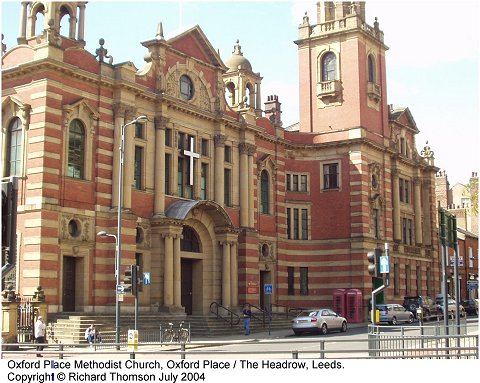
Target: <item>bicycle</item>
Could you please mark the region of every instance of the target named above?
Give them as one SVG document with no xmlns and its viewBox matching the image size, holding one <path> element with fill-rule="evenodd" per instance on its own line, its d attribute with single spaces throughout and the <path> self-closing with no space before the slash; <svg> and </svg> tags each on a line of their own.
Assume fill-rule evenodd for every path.
<svg viewBox="0 0 480 383">
<path fill-rule="evenodd" d="M 182 320 L 179 325 L 179 329 L 177 330 L 177 334 L 178 342 L 183 343 L 189 342 L 190 335 L 189 333 L 189 329 L 183 327 L 184 323 Z"/>
<path fill-rule="evenodd" d="M 168 324 L 170 327 L 165 328 L 162 332 L 162 341 L 168 343 L 173 342 L 175 337 L 175 332 L 173 328 L 173 323 L 169 322 Z"/>
</svg>

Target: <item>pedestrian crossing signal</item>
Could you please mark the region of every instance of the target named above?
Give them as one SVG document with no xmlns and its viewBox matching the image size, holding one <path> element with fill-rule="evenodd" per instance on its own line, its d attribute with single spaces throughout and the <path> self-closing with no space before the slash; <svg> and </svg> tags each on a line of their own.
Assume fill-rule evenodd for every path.
<svg viewBox="0 0 480 383">
<path fill-rule="evenodd" d="M 376 248 L 372 251 L 367 252 L 367 258 L 369 263 L 368 267 L 368 271 L 371 276 L 376 278 L 380 277 L 380 258 L 382 255 L 382 249 Z"/>
</svg>

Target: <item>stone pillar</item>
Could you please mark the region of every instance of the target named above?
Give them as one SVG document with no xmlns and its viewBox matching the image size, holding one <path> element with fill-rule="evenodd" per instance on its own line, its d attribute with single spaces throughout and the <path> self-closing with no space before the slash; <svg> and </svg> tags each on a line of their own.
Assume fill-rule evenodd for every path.
<svg viewBox="0 0 480 383">
<path fill-rule="evenodd" d="M 243 143 L 239 145 L 240 157 L 240 177 L 239 181 L 240 203 L 240 227 L 248 227 L 249 219 L 248 221 L 249 203 L 249 192 L 248 188 L 249 184 L 248 171 L 248 146 Z"/>
<path fill-rule="evenodd" d="M 226 135 L 218 134 L 214 136 L 215 153 L 214 160 L 214 178 L 215 182 L 214 193 L 214 200 L 222 207 L 224 203 L 224 158 L 225 154 L 224 150 L 226 138 Z"/>
<path fill-rule="evenodd" d="M 173 236 L 170 234 L 164 234 L 165 243 L 164 250 L 165 248 L 164 261 L 164 306 L 169 307 L 173 306 L 173 288 L 174 266 L 174 254 L 173 256 L 174 249 Z"/>
<path fill-rule="evenodd" d="M 422 231 L 423 233 L 422 222 L 422 218 L 421 197 L 422 199 L 421 190 L 421 182 L 420 178 L 416 177 L 414 179 L 414 203 L 415 225 L 415 243 L 420 246 L 423 242 L 423 238 Z"/>
<path fill-rule="evenodd" d="M 22 2 L 21 5 L 22 7 L 20 15 L 20 25 L 19 36 L 17 39 L 17 43 L 20 44 L 25 44 L 26 42 L 26 37 L 27 17 L 27 7 L 28 3 L 26 2 Z"/>
<path fill-rule="evenodd" d="M 231 307 L 231 288 L 230 284 L 231 282 L 230 271 L 231 273 L 230 265 L 231 261 L 230 256 L 230 244 L 228 241 L 219 242 L 222 246 L 223 253 L 222 260 L 222 305 L 226 307 Z"/>
<path fill-rule="evenodd" d="M 432 224 L 431 197 L 430 193 L 433 189 L 433 194 L 435 189 L 431 187 L 432 183 L 428 180 L 424 180 L 423 187 L 421 191 L 423 200 L 423 215 L 425 218 L 422 224 L 423 234 L 424 232 L 423 241 L 424 245 L 428 246 L 432 245 Z M 437 214 L 434 206 L 434 213 L 432 214 Z"/>
<path fill-rule="evenodd" d="M 181 239 L 181 235 L 175 235 L 173 242 L 174 246 L 173 247 L 173 306 L 180 308 L 181 306 L 181 249 L 180 245 Z"/>
<path fill-rule="evenodd" d="M 133 123 L 125 128 L 124 137 L 124 156 L 123 201 L 123 208 L 126 210 L 130 210 L 132 205 L 131 202 L 132 191 L 132 187 L 134 179 L 134 160 L 135 154 L 134 147 L 135 127 Z M 135 113 L 136 112 L 134 108 L 127 108 L 127 124 L 134 120 L 136 118 Z"/>
<path fill-rule="evenodd" d="M 85 9 L 86 5 L 84 4 L 79 4 L 80 13 L 79 14 L 78 33 L 78 40 L 83 41 L 84 41 L 84 33 L 85 13 Z"/>
<path fill-rule="evenodd" d="M 400 208 L 400 199 L 399 182 L 399 178 L 398 171 L 393 170 L 393 188 L 392 192 L 393 198 L 393 238 L 395 242 L 401 242 L 401 231 Z"/>
<path fill-rule="evenodd" d="M 12 285 L 10 283 L 2 293 L 2 335 L 2 343 L 17 343 L 17 316 L 18 302 L 16 302 L 16 297 L 15 292 Z"/>
<path fill-rule="evenodd" d="M 154 215 L 164 215 L 165 205 L 165 127 L 168 122 L 168 118 L 160 116 L 155 117 L 155 183 L 154 206 Z"/>
<path fill-rule="evenodd" d="M 248 184 L 249 206 L 248 210 L 249 214 L 249 227 L 253 228 L 255 225 L 254 217 L 255 219 L 254 202 L 254 156 L 256 149 L 253 145 L 249 145 L 248 168 Z"/>
<path fill-rule="evenodd" d="M 114 132 L 113 154 L 112 177 L 112 207 L 118 207 L 119 181 L 119 170 L 120 156 L 121 134 L 121 128 L 125 121 L 125 106 L 121 104 L 113 104 L 114 124 L 113 128 Z"/>
<path fill-rule="evenodd" d="M 231 290 L 231 307 L 238 307 L 238 255 L 237 250 L 238 252 L 238 247 L 236 243 L 232 243 L 230 250 L 230 268 Z"/>
</svg>

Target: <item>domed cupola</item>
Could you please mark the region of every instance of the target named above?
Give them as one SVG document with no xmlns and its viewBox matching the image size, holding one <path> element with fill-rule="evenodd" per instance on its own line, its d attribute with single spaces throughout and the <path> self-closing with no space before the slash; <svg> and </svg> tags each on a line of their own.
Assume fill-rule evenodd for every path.
<svg viewBox="0 0 480 383">
<path fill-rule="evenodd" d="M 237 40 L 237 44 L 234 47 L 234 52 L 232 52 L 232 56 L 227 60 L 226 65 L 229 68 L 227 72 L 231 72 L 239 70 L 244 70 L 252 72 L 252 68 L 251 64 L 248 59 L 244 57 L 241 51 L 241 45 L 239 44 L 239 40 Z"/>
<path fill-rule="evenodd" d="M 261 116 L 261 108 L 260 87 L 262 78 L 259 73 L 254 73 L 250 62 L 243 54 L 238 40 L 237 41 L 231 56 L 224 64 L 229 68 L 223 76 L 225 87 L 225 96 L 227 104 L 233 109 L 238 111 L 253 110 L 257 116 Z"/>
</svg>

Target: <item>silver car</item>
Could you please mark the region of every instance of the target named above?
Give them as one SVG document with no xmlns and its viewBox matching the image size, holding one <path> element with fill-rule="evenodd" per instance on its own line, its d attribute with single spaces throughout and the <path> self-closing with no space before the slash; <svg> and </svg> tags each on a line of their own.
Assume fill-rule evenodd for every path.
<svg viewBox="0 0 480 383">
<path fill-rule="evenodd" d="M 404 322 L 413 323 L 414 319 L 413 313 L 405 309 L 402 305 L 398 304 L 378 304 L 376 306 L 379 311 L 380 317 L 380 322 L 387 322 L 395 326 L 397 323 Z"/>
<path fill-rule="evenodd" d="M 307 332 L 319 332 L 324 335 L 331 330 L 339 330 L 342 332 L 347 332 L 347 321 L 345 318 L 340 316 L 332 310 L 327 308 L 320 309 L 314 309 L 302 312 L 297 317 L 292 320 L 292 329 L 296 336 L 297 335 Z"/>
</svg>

